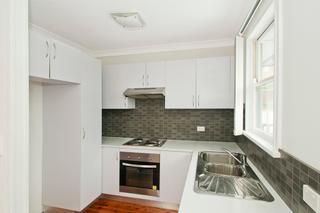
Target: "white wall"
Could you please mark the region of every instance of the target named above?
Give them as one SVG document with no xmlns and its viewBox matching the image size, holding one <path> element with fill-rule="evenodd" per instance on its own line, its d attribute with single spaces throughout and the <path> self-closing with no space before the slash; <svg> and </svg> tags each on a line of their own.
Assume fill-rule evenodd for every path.
<svg viewBox="0 0 320 213">
<path fill-rule="evenodd" d="M 228 46 L 226 47 L 206 48 L 200 49 L 186 50 L 176 51 L 162 52 L 142 54 L 137 54 L 117 56 L 110 56 L 101 58 L 104 65 L 105 64 L 117 64 L 124 63 L 145 62 L 154 61 L 175 60 L 195 58 L 200 58 L 218 56 L 233 56 L 234 54 L 234 46 Z"/>
<path fill-rule="evenodd" d="M 281 34 L 282 39 L 280 45 L 282 42 L 282 71 L 282 92 L 281 94 L 283 102 L 282 111 L 282 149 L 320 171 L 320 159 L 319 155 L 320 147 L 319 135 L 320 129 L 320 70 L 319 62 L 320 56 L 319 52 L 320 48 L 320 29 L 319 25 L 320 15 L 320 1 L 316 0 L 282 0 L 282 30 Z"/>
<path fill-rule="evenodd" d="M 0 191 L 0 213 L 27 213 L 28 211 L 28 154 L 29 131 L 28 118 L 28 85 L 29 81 L 28 76 L 28 0 L 2 0 L 0 3 Z"/>
<path fill-rule="evenodd" d="M 30 144 L 29 149 L 30 156 L 29 157 L 29 183 L 30 187 L 29 194 L 29 213 L 40 213 L 43 211 L 42 206 L 42 165 L 43 131 L 43 89 L 41 83 L 30 82 L 29 91 L 29 125 L 30 131 L 29 140 Z"/>
<path fill-rule="evenodd" d="M 7 149 L 5 141 L 8 141 L 10 137 L 8 124 L 9 118 L 9 110 L 10 106 L 9 101 L 9 59 L 10 61 L 9 54 L 9 40 L 10 35 L 8 31 L 9 25 L 9 18 L 10 14 L 9 9 L 9 1 L 5 1 L 0 3 L 0 68 L 0 187 L 1 191 L 0 196 L 0 212 L 6 212 L 9 208 L 9 204 L 10 200 L 8 195 L 9 191 L 8 180 L 9 177 L 8 172 L 9 160 L 7 156 L 5 156 Z"/>
</svg>

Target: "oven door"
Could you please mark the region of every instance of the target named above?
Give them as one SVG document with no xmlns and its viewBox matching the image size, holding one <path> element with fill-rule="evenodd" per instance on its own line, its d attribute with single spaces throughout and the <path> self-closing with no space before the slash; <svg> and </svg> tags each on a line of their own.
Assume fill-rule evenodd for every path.
<svg viewBox="0 0 320 213">
<path fill-rule="evenodd" d="M 144 162 L 132 161 L 120 160 L 120 192 L 125 192 L 139 194 L 154 196 L 159 196 L 160 184 L 159 185 L 160 179 L 160 163 Z"/>
</svg>

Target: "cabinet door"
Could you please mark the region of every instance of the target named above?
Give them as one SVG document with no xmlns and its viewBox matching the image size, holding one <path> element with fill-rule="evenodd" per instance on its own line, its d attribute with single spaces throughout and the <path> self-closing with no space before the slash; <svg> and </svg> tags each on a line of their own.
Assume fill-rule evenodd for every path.
<svg viewBox="0 0 320 213">
<path fill-rule="evenodd" d="M 186 60 L 172 61 L 166 62 L 166 89 L 165 104 L 165 108 L 189 109 L 195 108 L 195 96 L 196 78 L 195 80 L 196 74 L 196 61 L 192 59 L 193 60 Z"/>
<path fill-rule="evenodd" d="M 119 193 L 119 149 L 115 148 L 103 147 L 102 150 L 102 192 L 105 194 L 118 195 Z"/>
<path fill-rule="evenodd" d="M 130 86 L 128 85 L 134 86 L 134 82 L 138 82 L 133 80 L 130 84 L 128 78 L 129 80 L 128 71 L 130 71 L 127 65 L 118 64 L 120 65 L 108 65 L 104 66 L 102 75 L 103 79 L 102 85 L 103 87 L 103 109 L 121 109 L 134 108 L 134 100 L 124 97 L 123 92 Z M 132 75 L 134 74 L 129 74 Z"/>
<path fill-rule="evenodd" d="M 124 71 L 124 78 L 123 80 L 127 90 L 128 87 L 129 88 L 142 88 L 146 86 L 145 81 L 146 76 L 145 75 L 145 63 L 134 63 L 130 64 L 122 64 L 121 66 L 123 67 Z"/>
<path fill-rule="evenodd" d="M 50 45 L 49 40 L 45 36 L 40 33 L 31 30 L 30 32 L 29 41 L 29 75 L 32 77 L 42 78 L 45 79 L 49 79 L 49 61 Z"/>
<path fill-rule="evenodd" d="M 160 175 L 161 173 L 160 182 L 160 200 L 164 202 L 174 203 L 179 204 L 182 197 L 183 192 L 186 179 L 192 155 L 192 153 L 186 152 L 178 152 L 162 151 L 161 154 Z"/>
<path fill-rule="evenodd" d="M 80 207 L 81 179 L 81 137 L 80 133 L 81 127 L 81 100 L 81 91 L 79 85 L 52 85 L 43 87 L 43 173 L 43 198 L 42 203 L 47 206 L 58 207 L 75 211 L 81 211 Z"/>
<path fill-rule="evenodd" d="M 145 83 L 145 87 L 165 87 L 165 62 L 152 62 L 150 63 L 146 63 L 146 70 Z"/>
<path fill-rule="evenodd" d="M 83 58 L 81 61 L 83 69 L 81 72 L 82 77 L 81 82 L 81 96 L 82 140 L 81 146 L 82 152 L 81 159 L 81 210 L 88 205 L 101 194 L 101 161 L 101 128 L 102 130 L 101 123 L 101 111 L 101 62 L 88 56 L 83 53 Z"/>
<path fill-rule="evenodd" d="M 231 67 L 231 57 L 213 57 L 211 58 L 207 58 L 197 59 L 197 108 L 233 108 L 234 106 L 233 87 L 234 89 L 233 83 L 234 85 L 233 78 L 234 73 Z"/>
<path fill-rule="evenodd" d="M 81 62 L 80 64 L 81 58 L 81 51 L 74 48 L 61 42 L 56 40 L 52 40 L 51 54 L 50 65 L 50 78 L 55 80 L 59 80 L 69 82 L 76 83 L 80 83 L 81 75 Z"/>
</svg>

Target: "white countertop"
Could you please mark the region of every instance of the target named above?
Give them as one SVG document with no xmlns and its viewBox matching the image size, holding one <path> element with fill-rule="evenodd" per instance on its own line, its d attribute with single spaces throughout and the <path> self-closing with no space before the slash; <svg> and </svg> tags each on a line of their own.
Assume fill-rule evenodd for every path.
<svg viewBox="0 0 320 213">
<path fill-rule="evenodd" d="M 123 149 L 127 149 L 169 151 L 179 151 L 192 152 L 193 154 L 189 169 L 179 210 L 179 213 L 211 213 L 215 212 L 220 213 L 274 213 L 288 213 L 292 212 L 252 163 L 249 158 L 248 163 L 262 182 L 273 196 L 275 200 L 272 202 L 238 199 L 230 197 L 208 194 L 200 194 L 193 191 L 196 171 L 198 152 L 201 151 L 221 151 L 224 147 L 234 152 L 242 152 L 236 143 L 224 142 L 185 141 L 181 140 L 169 140 L 161 147 L 146 147 L 124 146 L 122 144 L 133 138 L 102 137 L 102 147 L 115 147 Z"/>
</svg>

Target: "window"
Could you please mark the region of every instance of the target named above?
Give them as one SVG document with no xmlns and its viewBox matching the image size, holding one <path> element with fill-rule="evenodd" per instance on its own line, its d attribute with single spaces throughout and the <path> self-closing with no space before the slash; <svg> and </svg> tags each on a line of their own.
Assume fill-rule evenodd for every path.
<svg viewBox="0 0 320 213">
<path fill-rule="evenodd" d="M 254 128 L 268 135 L 273 136 L 273 101 L 274 97 L 273 93 L 274 91 L 273 86 L 275 66 L 275 39 L 274 24 L 272 23 L 260 36 L 256 41 L 256 45 L 255 57 L 256 67 L 254 75 L 255 81 L 254 87 L 255 91 L 254 90 L 255 95 L 254 99 L 255 109 L 255 115 Z"/>
<path fill-rule="evenodd" d="M 245 129 L 242 133 L 245 135 L 273 157 L 280 157 L 277 138 L 279 135 L 277 131 L 277 101 L 278 79 L 277 38 L 277 17 L 275 11 L 275 5 L 271 4 L 257 20 L 248 32 L 245 37 L 246 46 L 245 50 L 245 75 L 246 79 L 245 100 Z"/>
</svg>

